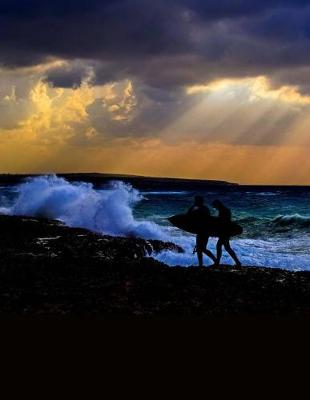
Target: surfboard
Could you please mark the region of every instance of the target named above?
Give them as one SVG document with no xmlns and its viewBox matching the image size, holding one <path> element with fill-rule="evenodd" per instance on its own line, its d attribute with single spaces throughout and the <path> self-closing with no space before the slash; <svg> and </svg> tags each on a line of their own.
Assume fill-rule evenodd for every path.
<svg viewBox="0 0 310 400">
<path fill-rule="evenodd" d="M 211 237 L 227 236 L 230 237 L 239 235 L 243 233 L 243 228 L 235 222 L 231 222 L 227 224 L 223 224 L 217 217 L 202 218 L 198 220 L 192 216 L 188 214 L 179 214 L 168 218 L 171 224 L 180 229 L 190 233 L 196 234 L 203 233 Z"/>
</svg>

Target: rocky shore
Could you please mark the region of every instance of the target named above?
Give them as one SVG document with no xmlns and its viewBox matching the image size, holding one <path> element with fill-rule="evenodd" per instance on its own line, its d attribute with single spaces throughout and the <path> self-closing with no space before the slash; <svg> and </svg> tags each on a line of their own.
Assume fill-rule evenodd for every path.
<svg viewBox="0 0 310 400">
<path fill-rule="evenodd" d="M 146 317 L 189 318 L 262 316 L 279 317 L 310 317 L 310 272 L 291 272 L 279 269 L 244 267 L 238 270 L 228 266 L 200 269 L 196 267 L 185 268 L 177 267 L 169 267 L 153 259 L 151 255 L 164 249 L 182 252 L 182 249 L 171 243 L 133 238 L 120 238 L 98 235 L 84 229 L 69 228 L 56 221 L 44 219 L 0 215 L 0 317 L 12 316 L 33 317 L 59 316 L 124 317 L 137 318 Z"/>
</svg>

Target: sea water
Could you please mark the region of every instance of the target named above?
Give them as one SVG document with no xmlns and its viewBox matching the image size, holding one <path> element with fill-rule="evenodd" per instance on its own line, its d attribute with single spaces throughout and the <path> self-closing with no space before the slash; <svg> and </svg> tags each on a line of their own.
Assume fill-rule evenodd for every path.
<svg viewBox="0 0 310 400">
<path fill-rule="evenodd" d="M 244 233 L 230 242 L 244 265 L 278 267 L 294 270 L 310 270 L 310 188 L 304 187 L 218 186 L 200 185 L 198 189 L 194 181 L 182 182 L 169 189 L 166 184 L 164 189 L 159 185 L 152 183 L 152 187 L 139 183 L 139 190 L 127 183 L 120 181 L 113 181 L 94 187 L 91 183 L 82 182 L 72 183 L 56 176 L 52 175 L 26 179 L 23 183 L 16 185 L 4 185 L 0 187 L 0 214 L 39 216 L 58 219 L 70 226 L 83 227 L 104 234 L 141 237 L 147 239 L 156 239 L 173 242 L 182 246 L 185 251 L 184 255 L 166 250 L 155 257 L 171 266 L 180 265 L 184 267 L 197 264 L 197 260 L 193 252 L 195 237 L 172 226 L 166 218 L 172 215 L 184 212 L 192 205 L 193 197 L 198 194 L 204 196 L 206 204 L 210 205 L 214 199 L 219 199 L 232 210 L 233 219 L 244 227 Z M 211 238 L 209 242 L 210 250 L 215 252 L 216 238 Z M 232 261 L 224 251 L 222 262 L 232 265 Z M 212 261 L 205 258 L 205 265 L 210 265 Z M 210 206 L 211 213 L 217 214 Z"/>
</svg>

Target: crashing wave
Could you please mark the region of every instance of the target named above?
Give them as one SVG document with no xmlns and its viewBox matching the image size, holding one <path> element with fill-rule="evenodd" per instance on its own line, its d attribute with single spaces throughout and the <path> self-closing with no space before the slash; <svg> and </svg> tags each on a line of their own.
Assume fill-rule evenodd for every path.
<svg viewBox="0 0 310 400">
<path fill-rule="evenodd" d="M 1 208 L 0 212 L 11 215 L 23 215 L 61 220 L 69 226 L 86 228 L 98 232 L 113 235 L 142 237 L 153 239 L 168 240 L 167 235 L 161 227 L 153 222 L 135 220 L 132 207 L 141 200 L 142 196 L 128 184 L 118 181 L 112 182 L 102 190 L 95 190 L 92 184 L 83 182 L 71 183 L 66 180 L 55 175 L 48 175 L 28 179 L 17 187 L 18 196 L 11 207 Z"/>
<path fill-rule="evenodd" d="M 281 226 L 290 226 L 298 228 L 299 227 L 303 228 L 308 227 L 310 227 L 310 217 L 308 216 L 303 216 L 299 214 L 295 214 L 291 215 L 281 215 L 273 219 L 272 222 L 274 225 Z"/>
</svg>

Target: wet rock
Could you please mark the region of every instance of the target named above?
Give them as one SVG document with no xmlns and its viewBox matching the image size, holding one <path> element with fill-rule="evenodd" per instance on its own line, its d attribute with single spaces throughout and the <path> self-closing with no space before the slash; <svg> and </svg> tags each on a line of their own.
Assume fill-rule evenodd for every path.
<svg viewBox="0 0 310 400">
<path fill-rule="evenodd" d="M 151 317 L 197 318 L 246 316 L 257 317 L 261 316 L 284 317 L 310 317 L 310 272 L 293 272 L 277 269 L 246 267 L 235 269 L 229 266 L 222 266 L 218 268 L 176 267 L 169 267 L 149 256 L 159 251 L 168 249 L 181 252 L 180 248 L 171 243 L 131 238 L 120 238 L 98 235 L 83 229 L 69 228 L 58 222 L 42 219 L 19 217 L 0 216 L 0 316 L 12 315 L 17 316 L 71 316 L 130 317 L 134 318 Z"/>
<path fill-rule="evenodd" d="M 74 257 L 79 258 L 83 257 L 92 258 L 98 258 L 109 261 L 123 259 L 140 259 L 146 256 L 150 256 L 163 250 L 170 250 L 178 252 L 183 251 L 180 247 L 172 243 L 166 243 L 156 240 L 145 240 L 137 238 L 131 238 L 104 236 L 79 228 L 70 228 L 58 221 L 50 220 L 42 218 L 32 218 L 0 215 L 0 246 L 8 252 L 33 256 Z"/>
</svg>

